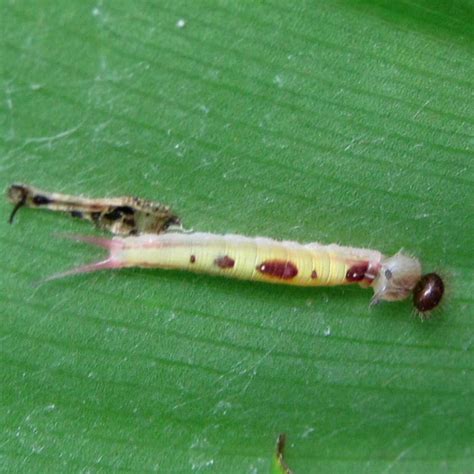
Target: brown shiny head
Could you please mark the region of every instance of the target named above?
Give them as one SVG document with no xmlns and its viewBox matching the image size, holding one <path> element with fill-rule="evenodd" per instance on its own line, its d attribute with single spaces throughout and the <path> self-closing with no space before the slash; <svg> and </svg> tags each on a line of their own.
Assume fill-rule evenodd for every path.
<svg viewBox="0 0 474 474">
<path fill-rule="evenodd" d="M 430 273 L 422 276 L 416 285 L 413 290 L 413 302 L 418 311 L 422 313 L 430 311 L 437 307 L 441 302 L 444 292 L 444 285 L 443 281 L 439 275 L 435 273 Z"/>
</svg>

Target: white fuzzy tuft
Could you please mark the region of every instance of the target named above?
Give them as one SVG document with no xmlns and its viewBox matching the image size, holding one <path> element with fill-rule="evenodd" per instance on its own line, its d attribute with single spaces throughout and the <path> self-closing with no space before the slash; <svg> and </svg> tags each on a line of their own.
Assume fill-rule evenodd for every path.
<svg viewBox="0 0 474 474">
<path fill-rule="evenodd" d="M 411 257 L 399 252 L 393 256 L 382 259 L 380 271 L 372 286 L 374 290 L 374 295 L 372 303 L 377 303 L 381 300 L 394 301 L 406 299 L 411 293 L 413 289 L 421 277 L 421 265 L 417 258 Z"/>
</svg>

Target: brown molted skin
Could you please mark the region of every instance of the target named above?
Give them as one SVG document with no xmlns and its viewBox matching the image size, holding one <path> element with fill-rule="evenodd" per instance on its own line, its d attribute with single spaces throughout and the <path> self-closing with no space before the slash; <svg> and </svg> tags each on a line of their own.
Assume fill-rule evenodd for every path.
<svg viewBox="0 0 474 474">
<path fill-rule="evenodd" d="M 282 279 L 292 279 L 298 274 L 298 270 L 295 264 L 291 262 L 282 260 L 268 260 L 270 261 L 265 261 L 258 265 L 257 265 L 256 269 L 260 272 L 271 277 Z"/>
<path fill-rule="evenodd" d="M 413 302 L 418 311 L 425 312 L 432 310 L 438 306 L 444 294 L 444 283 L 440 276 L 435 273 L 428 273 L 430 274 L 423 275 L 413 290 Z"/>
</svg>

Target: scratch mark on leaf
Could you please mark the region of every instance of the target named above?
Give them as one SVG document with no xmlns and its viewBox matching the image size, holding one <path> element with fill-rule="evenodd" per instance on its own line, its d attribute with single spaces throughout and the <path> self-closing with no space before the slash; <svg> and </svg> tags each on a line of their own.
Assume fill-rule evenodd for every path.
<svg viewBox="0 0 474 474">
<path fill-rule="evenodd" d="M 431 101 L 432 99 L 430 98 L 419 108 L 413 116 L 412 119 L 416 119 L 418 116 L 423 110 Z"/>
<path fill-rule="evenodd" d="M 50 144 L 53 142 L 67 137 L 79 130 L 82 125 L 82 123 L 74 127 L 64 131 L 52 136 L 36 137 L 31 138 L 24 140 L 23 147 L 33 143 L 39 143 L 37 144 L 46 143 Z"/>
<path fill-rule="evenodd" d="M 389 472 L 398 462 L 399 461 L 410 451 L 412 450 L 415 445 L 413 445 L 409 447 L 400 452 L 400 454 L 387 466 L 385 470 L 382 471 L 382 474 L 385 474 Z"/>
</svg>

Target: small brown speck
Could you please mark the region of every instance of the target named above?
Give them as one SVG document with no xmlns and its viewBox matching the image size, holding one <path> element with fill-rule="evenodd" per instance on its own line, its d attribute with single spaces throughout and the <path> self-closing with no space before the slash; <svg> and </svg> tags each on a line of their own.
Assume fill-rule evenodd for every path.
<svg viewBox="0 0 474 474">
<path fill-rule="evenodd" d="M 235 263 L 234 259 L 233 259 L 226 255 L 227 256 L 222 256 L 215 259 L 214 262 L 219 268 L 226 269 L 233 268 Z"/>
</svg>

